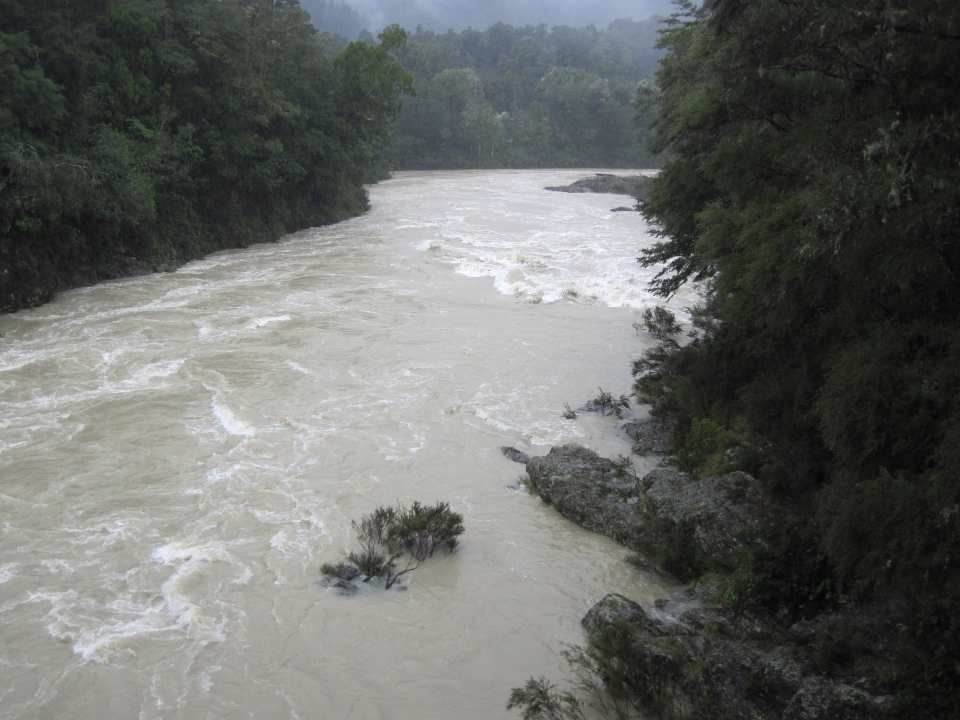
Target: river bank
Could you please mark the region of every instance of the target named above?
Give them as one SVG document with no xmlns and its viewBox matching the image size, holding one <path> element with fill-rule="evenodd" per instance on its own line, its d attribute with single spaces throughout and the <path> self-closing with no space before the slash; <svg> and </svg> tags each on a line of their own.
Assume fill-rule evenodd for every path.
<svg viewBox="0 0 960 720">
<path fill-rule="evenodd" d="M 760 524 L 781 521 L 754 478 L 742 472 L 699 478 L 664 467 L 639 475 L 624 454 L 614 461 L 574 443 L 552 448 L 547 455 L 532 457 L 511 447 L 501 448 L 505 456 L 526 466 L 526 487 L 566 518 L 638 552 L 635 563 L 649 572 L 665 572 L 664 566 L 696 578 L 692 586 L 645 606 L 617 593 L 608 594 L 581 618 L 587 645 L 567 655 L 584 703 L 600 698 L 609 712 L 641 710 L 657 717 L 761 718 L 765 720 L 865 720 L 883 717 L 892 704 L 902 609 L 894 604 L 849 605 L 807 619 L 785 606 L 766 608 L 740 605 L 733 581 L 738 559 L 758 542 L 750 531 Z M 619 430 L 635 440 L 634 452 L 664 451 L 663 439 L 670 426 L 662 421 L 641 419 L 624 423 Z M 549 706 L 558 718 L 577 718 L 574 706 L 531 682 L 518 707 Z"/>
</svg>

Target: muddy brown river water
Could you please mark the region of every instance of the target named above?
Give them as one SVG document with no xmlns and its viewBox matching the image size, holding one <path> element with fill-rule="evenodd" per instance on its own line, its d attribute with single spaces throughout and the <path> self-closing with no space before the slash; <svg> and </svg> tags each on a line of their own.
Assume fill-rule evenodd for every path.
<svg viewBox="0 0 960 720">
<path fill-rule="evenodd" d="M 619 196 L 545 192 L 543 186 L 576 181 L 585 171 L 407 172 L 371 188 L 372 210 L 365 216 L 241 251 L 221 253 L 168 274 L 123 280 L 64 294 L 45 307 L 0 318 L 0 690 L 0 718 L 246 718 L 464 720 L 518 717 L 504 709 L 509 690 L 533 675 L 563 677 L 560 649 L 583 640 L 578 620 L 593 603 L 612 590 L 648 604 L 670 590 L 625 562 L 626 550 L 567 521 L 535 497 L 510 488 L 523 468 L 500 455 L 501 444 L 543 454 L 555 443 L 579 442 L 611 456 L 630 449 L 615 419 L 586 414 L 573 421 L 560 417 L 563 402 L 576 406 L 603 389 L 629 392 L 629 364 L 649 342 L 630 326 L 653 300 L 644 287 L 651 274 L 633 260 L 650 238 L 640 214 L 609 211 L 627 200 Z M 349 597 L 319 585 L 319 566 L 353 543 L 350 521 L 381 503 L 447 500 L 466 520 L 459 553 L 435 558 L 414 573 L 401 591 L 368 587 Z"/>
</svg>

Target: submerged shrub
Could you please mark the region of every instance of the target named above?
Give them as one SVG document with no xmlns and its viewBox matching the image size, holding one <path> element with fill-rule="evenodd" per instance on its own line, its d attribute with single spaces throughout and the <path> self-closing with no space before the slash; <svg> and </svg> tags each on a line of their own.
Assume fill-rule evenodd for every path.
<svg viewBox="0 0 960 720">
<path fill-rule="evenodd" d="M 602 415 L 607 416 L 615 414 L 618 418 L 621 417 L 624 410 L 630 407 L 629 399 L 624 395 L 620 395 L 618 398 L 599 387 L 599 395 L 588 403 L 588 408 L 601 412 Z"/>
<path fill-rule="evenodd" d="M 430 507 L 415 501 L 408 509 L 402 505 L 378 507 L 371 513 L 352 523 L 362 550 L 349 552 L 346 557 L 365 577 L 365 581 L 375 577 L 386 577 L 386 588 L 390 589 L 399 577 L 418 568 L 441 547 L 452 553 L 457 549 L 459 536 L 464 532 L 462 515 L 451 510 L 448 503 L 440 502 Z M 336 564 L 325 564 L 320 568 L 324 574 L 343 577 L 339 571 L 345 566 L 342 561 Z M 401 570 L 393 572 L 404 557 L 406 561 Z"/>
<path fill-rule="evenodd" d="M 681 328 L 677 322 L 675 314 L 661 306 L 657 306 L 653 309 L 647 308 L 642 314 L 643 326 L 655 339 L 676 347 L 677 343 L 672 337 L 680 332 Z M 639 330 L 638 323 L 633 326 Z"/>
</svg>

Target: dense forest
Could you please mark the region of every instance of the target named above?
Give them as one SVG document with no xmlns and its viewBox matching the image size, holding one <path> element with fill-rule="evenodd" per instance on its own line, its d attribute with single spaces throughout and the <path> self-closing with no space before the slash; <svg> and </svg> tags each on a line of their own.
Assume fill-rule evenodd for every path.
<svg viewBox="0 0 960 720">
<path fill-rule="evenodd" d="M 411 79 L 392 55 L 405 43 L 405 32 L 397 26 L 385 29 L 378 44 L 356 42 L 345 45 L 317 32 L 296 0 L 0 0 L 0 312 L 46 302 L 57 290 L 124 275 L 171 267 L 215 250 L 278 238 L 283 232 L 335 221 L 361 212 L 368 206 L 363 181 L 371 160 L 381 155 Z"/>
<path fill-rule="evenodd" d="M 675 453 L 699 476 L 738 467 L 762 479 L 778 520 L 759 530 L 756 544 L 725 568 L 692 568 L 727 573 L 729 596 L 743 608 L 766 607 L 804 618 L 851 603 L 887 603 L 904 624 L 897 651 L 901 661 L 886 680 L 899 696 L 893 711 L 902 718 L 958 717 L 960 703 L 960 190 L 960 4 L 938 0 L 813 0 L 806 2 L 710 0 L 675 20 L 664 39 L 666 54 L 656 90 L 644 91 L 641 101 L 656 110 L 654 148 L 670 154 L 642 209 L 659 230 L 660 243 L 644 253 L 643 263 L 663 268 L 654 287 L 665 298 L 685 282 L 701 281 L 706 300 L 694 310 L 692 339 L 667 341 L 636 363 L 637 389 L 659 415 L 676 417 Z"/>
<path fill-rule="evenodd" d="M 654 18 L 640 22 L 627 19 L 615 20 L 607 29 L 535 26 L 515 27 L 499 22 L 482 32 L 470 29 L 457 33 L 451 30 L 441 34 L 418 27 L 398 56 L 415 80 L 416 96 L 404 102 L 404 111 L 392 127 L 393 145 L 387 162 L 396 169 L 495 167 L 653 167 L 660 161 L 645 148 L 645 126 L 634 122 L 633 102 L 639 81 L 653 78 L 661 53 L 656 47 L 660 19 Z"/>
</svg>

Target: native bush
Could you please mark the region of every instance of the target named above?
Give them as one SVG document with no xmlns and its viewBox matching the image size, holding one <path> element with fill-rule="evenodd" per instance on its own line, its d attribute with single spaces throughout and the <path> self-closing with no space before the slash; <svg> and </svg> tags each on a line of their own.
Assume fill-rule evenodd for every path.
<svg viewBox="0 0 960 720">
<path fill-rule="evenodd" d="M 680 325 L 676 321 L 676 315 L 669 310 L 659 305 L 652 309 L 647 308 L 642 312 L 643 327 L 657 340 L 671 344 L 676 344 L 673 336 L 679 333 L 681 329 Z"/>
<path fill-rule="evenodd" d="M 580 720 L 584 717 L 579 700 L 570 692 L 557 692 L 554 685 L 548 682 L 542 675 L 538 680 L 531 677 L 522 688 L 515 688 L 511 691 L 507 705 L 507 710 L 517 708 L 522 710 L 523 720 Z"/>
<path fill-rule="evenodd" d="M 393 586 L 399 577 L 418 568 L 440 548 L 453 553 L 458 547 L 458 537 L 464 533 L 463 516 L 451 510 L 448 503 L 441 502 L 429 507 L 416 501 L 408 508 L 401 504 L 394 506 L 379 506 L 372 513 L 352 522 L 361 550 L 348 552 L 345 557 L 365 576 L 365 582 L 373 578 L 385 577 L 385 585 L 387 589 Z M 322 566 L 321 573 L 342 578 L 344 563 L 335 564 L 327 563 Z"/>
</svg>

